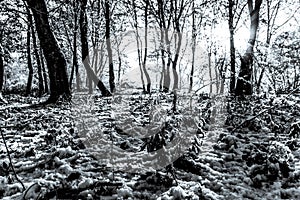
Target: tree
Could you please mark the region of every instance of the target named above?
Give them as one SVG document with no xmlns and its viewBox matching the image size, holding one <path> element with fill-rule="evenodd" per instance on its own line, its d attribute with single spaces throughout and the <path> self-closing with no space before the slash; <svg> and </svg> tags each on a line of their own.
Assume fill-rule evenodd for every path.
<svg viewBox="0 0 300 200">
<path fill-rule="evenodd" d="M 270 80 L 272 87 L 276 92 L 278 82 L 284 83 L 284 80 L 277 80 L 277 78 L 284 74 L 282 71 L 283 67 L 281 63 L 280 66 L 276 66 L 276 60 L 286 56 L 281 53 L 277 54 L 277 49 L 274 47 L 278 41 L 272 36 L 276 36 L 281 30 L 285 31 L 286 26 L 288 28 L 289 23 L 295 19 L 296 24 L 299 17 L 296 14 L 300 7 L 299 3 L 293 2 L 293 6 L 290 6 L 292 2 L 288 2 L 281 0 L 266 0 L 262 7 L 265 12 L 261 13 L 262 18 L 260 22 L 264 25 L 261 29 L 265 37 L 261 43 L 256 49 L 258 53 L 256 57 L 257 64 L 255 69 L 254 67 L 254 73 L 256 72 L 254 79 L 256 86 L 256 90 L 258 93 L 261 91 L 261 87 L 263 80 L 264 76 Z M 288 14 L 286 16 L 282 16 L 283 12 Z M 279 47 L 280 51 L 283 51 L 282 47 Z M 283 21 L 283 22 L 278 23 L 278 20 Z M 287 39 L 283 39 L 284 42 Z"/>
<path fill-rule="evenodd" d="M 232 0 L 228 0 L 228 22 L 230 37 L 230 92 L 233 93 L 234 93 L 235 86 L 236 82 L 236 50 L 234 41 L 235 33 L 238 23 L 240 19 L 244 9 L 247 4 L 244 4 L 241 8 L 238 14 L 239 2 L 239 1 Z M 236 21 L 233 20 L 237 17 Z"/>
<path fill-rule="evenodd" d="M 4 78 L 4 57 L 3 53 L 4 55 L 4 50 L 2 46 L 3 31 L 5 30 L 1 29 L 0 30 L 0 96 L 3 88 Z"/>
<path fill-rule="evenodd" d="M 2 92 L 4 80 L 4 64 L 3 59 L 4 61 L 3 56 L 3 50 L 1 44 L 1 34 L 0 36 L 0 102 L 7 103 L 7 102 L 2 96 Z"/>
<path fill-rule="evenodd" d="M 150 93 L 151 87 L 151 80 L 148 72 L 146 68 L 147 57 L 148 39 L 148 15 L 149 1 L 147 0 L 145 0 L 145 5 L 146 3 L 145 8 L 144 14 L 145 24 L 145 36 L 144 40 L 145 44 L 144 51 L 143 68 L 143 70 L 145 74 L 147 82 L 147 88 L 146 86 L 147 92 L 148 93 Z"/>
<path fill-rule="evenodd" d="M 80 3 L 80 20 L 79 18 L 80 30 L 81 48 L 82 62 L 84 63 L 86 60 L 87 62 L 85 63 L 89 64 L 89 53 L 88 38 L 87 40 L 88 34 L 88 21 L 86 12 L 87 0 L 81 0 Z M 93 91 L 93 80 L 92 76 L 93 76 L 91 73 L 92 69 L 90 70 L 87 69 L 87 74 L 89 91 L 90 95 Z M 87 66 L 84 64 L 85 68 L 89 67 L 91 66 Z M 90 72 L 90 73 L 88 72 L 89 70 Z M 97 84 L 96 82 L 95 84 Z"/>
<path fill-rule="evenodd" d="M 109 63 L 109 79 L 110 91 L 113 92 L 114 92 L 115 88 L 115 81 L 113 60 L 111 43 L 110 36 L 110 29 L 111 17 L 110 8 L 110 4 L 109 0 L 105 0 L 105 13 L 104 11 L 105 17 L 105 36 L 107 48 Z"/>
<path fill-rule="evenodd" d="M 1 44 L 0 45 L 0 93 L 2 92 L 4 80 L 4 67 L 3 56 L 3 52 Z"/>
<path fill-rule="evenodd" d="M 30 22 L 32 22 L 32 17 L 30 13 L 30 11 L 29 9 L 27 10 L 28 14 L 28 22 L 27 39 L 27 63 L 29 72 L 28 77 L 26 89 L 26 95 L 29 95 L 31 91 L 33 75 L 33 69 L 31 57 L 31 26 Z"/>
<path fill-rule="evenodd" d="M 229 11 L 229 18 L 228 22 L 230 35 L 230 70 L 230 92 L 233 93 L 234 91 L 236 79 L 235 81 L 235 60 L 236 58 L 235 53 L 234 36 L 234 29 L 235 31 L 234 25 L 234 21 L 233 23 L 234 17 L 233 9 L 234 5 L 234 0 L 229 0 L 229 7 L 228 5 Z"/>
<path fill-rule="evenodd" d="M 247 49 L 245 53 L 241 58 L 241 65 L 239 75 L 237 82 L 235 93 L 237 95 L 250 95 L 253 93 L 251 79 L 252 74 L 253 54 L 253 50 L 256 38 L 259 22 L 259 15 L 260 7 L 262 3 L 262 0 L 255 0 L 255 5 L 253 5 L 253 0 L 248 0 L 248 6 L 250 21 L 251 21 L 250 28 L 250 35 Z"/>
<path fill-rule="evenodd" d="M 143 3 L 145 3 L 144 12 L 144 52 L 142 51 L 143 47 L 143 43 L 140 36 L 139 29 L 139 23 L 137 11 L 137 6 L 135 1 L 133 0 L 132 2 L 132 6 L 134 22 L 133 26 L 134 26 L 136 32 L 135 32 L 137 47 L 139 66 L 141 74 L 141 78 L 143 90 L 145 92 L 150 93 L 151 87 L 151 80 L 148 71 L 146 67 L 148 50 L 148 27 L 149 21 L 148 23 L 149 6 L 149 2 L 148 0 L 144 0 Z M 146 78 L 146 85 L 144 79 L 144 78 L 144 74 Z"/>
<path fill-rule="evenodd" d="M 38 50 L 38 47 L 35 32 L 33 25 L 32 16 L 29 9 L 27 9 L 28 17 L 28 23 L 30 27 L 32 39 L 34 56 L 35 56 L 37 66 L 38 70 L 38 91 L 38 96 L 41 97 L 44 92 L 44 87 L 42 71 L 42 67 L 40 57 Z M 28 59 L 29 76 L 28 81 L 30 78 L 32 79 L 31 75 L 32 76 L 30 67 L 33 67 L 29 65 L 31 64 Z M 29 49 L 28 50 L 30 53 L 30 35 L 28 35 L 29 37 L 27 43 Z M 29 57 L 28 58 L 29 60 Z"/>
<path fill-rule="evenodd" d="M 46 5 L 44 0 L 37 1 L 31 0 L 26 0 L 28 5 L 32 12 L 34 17 L 36 29 L 40 43 L 42 49 L 47 63 L 48 70 L 50 82 L 50 96 L 47 102 L 52 103 L 57 101 L 59 97 L 63 96 L 69 98 L 71 97 L 70 89 L 66 71 L 67 65 L 66 61 L 60 49 L 53 33 L 50 27 L 48 17 L 48 13 Z"/>
<path fill-rule="evenodd" d="M 88 46 L 87 36 L 88 26 L 87 28 L 88 23 L 86 14 L 86 10 L 87 0 L 81 0 L 80 23 L 81 40 L 82 50 L 82 60 L 87 73 L 89 78 L 95 83 L 101 92 L 103 96 L 110 96 L 111 94 L 107 89 L 101 80 L 99 80 L 99 79 L 93 70 L 90 65 L 90 61 L 89 57 Z"/>
<path fill-rule="evenodd" d="M 166 1 L 158 0 L 156 3 L 149 1 L 150 10 L 149 12 L 153 15 L 156 22 L 160 29 L 160 45 L 162 69 L 162 76 L 160 82 L 160 87 L 164 92 L 168 92 L 170 88 L 171 78 L 170 70 L 172 66 L 173 82 L 173 90 L 178 89 L 178 79 L 177 67 L 179 63 L 180 52 L 182 51 L 181 47 L 182 43 L 182 35 L 186 20 L 189 14 L 189 9 L 192 5 L 192 1 L 178 1 L 170 0 Z"/>
<path fill-rule="evenodd" d="M 193 80 L 195 64 L 195 55 L 196 39 L 197 35 L 196 30 L 195 20 L 196 18 L 195 3 L 193 0 L 192 7 L 192 63 L 190 75 L 189 86 L 189 92 L 193 91 L 192 90 L 193 84 Z M 201 26 L 202 17 L 201 15 L 200 18 L 200 24 Z"/>
<path fill-rule="evenodd" d="M 79 71 L 77 56 L 77 40 L 78 22 L 78 6 L 76 1 L 73 2 L 74 21 L 74 28 L 73 45 L 73 63 L 71 71 L 70 81 L 70 85 L 72 88 L 73 77 L 74 79 L 74 72 L 76 75 L 76 85 L 77 91 L 79 91 L 81 90 L 80 83 L 80 75 L 78 69 Z"/>
</svg>

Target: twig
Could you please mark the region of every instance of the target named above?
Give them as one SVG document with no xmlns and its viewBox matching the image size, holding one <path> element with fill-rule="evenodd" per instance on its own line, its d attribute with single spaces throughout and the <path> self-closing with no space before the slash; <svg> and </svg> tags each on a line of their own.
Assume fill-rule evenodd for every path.
<svg viewBox="0 0 300 200">
<path fill-rule="evenodd" d="M 39 184 L 35 183 L 33 184 L 27 188 L 25 192 L 24 191 L 23 199 L 27 199 L 25 198 L 28 192 L 33 186 L 37 185 Z"/>
<path fill-rule="evenodd" d="M 2 129 L 1 127 L 0 130 L 3 141 L 4 142 L 7 153 L 9 159 L 10 165 L 14 174 L 15 177 L 18 182 L 22 185 L 23 189 L 24 192 L 26 188 L 25 187 L 23 183 L 18 177 L 15 171 L 14 167 L 12 163 L 12 161 L 9 150 L 7 146 L 6 141 L 4 137 L 4 135 Z"/>
</svg>

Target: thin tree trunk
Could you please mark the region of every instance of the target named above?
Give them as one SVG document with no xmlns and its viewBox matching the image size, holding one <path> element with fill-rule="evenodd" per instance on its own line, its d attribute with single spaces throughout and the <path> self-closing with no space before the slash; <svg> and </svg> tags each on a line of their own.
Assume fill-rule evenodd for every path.
<svg viewBox="0 0 300 200">
<path fill-rule="evenodd" d="M 73 45 L 73 64 L 71 72 L 70 83 L 70 87 L 72 87 L 72 85 L 74 77 L 74 73 L 75 73 L 76 81 L 76 87 L 77 91 L 79 91 L 81 90 L 80 85 L 80 74 L 78 72 L 78 68 L 77 51 L 77 40 L 78 22 L 78 13 L 77 4 L 74 0 L 73 4 L 74 10 L 74 28 Z"/>
<path fill-rule="evenodd" d="M 166 68 L 164 75 L 164 92 L 168 92 L 170 88 L 170 84 L 171 80 L 170 75 L 170 66 L 172 61 L 171 54 L 170 43 L 168 31 L 167 29 L 164 29 L 165 43 L 167 48 L 166 49 L 168 58 L 168 62 L 167 63 Z"/>
<path fill-rule="evenodd" d="M 193 0 L 192 17 L 192 63 L 190 75 L 189 86 L 189 92 L 191 92 L 192 91 L 193 83 L 194 70 L 195 60 L 196 39 L 196 35 L 195 18 L 195 3 Z"/>
<path fill-rule="evenodd" d="M 144 71 L 147 82 L 147 93 L 150 93 L 151 87 L 151 80 L 146 68 L 147 55 L 148 41 L 147 42 L 148 38 L 148 9 L 149 3 L 150 2 L 146 1 L 145 12 L 145 43 L 144 54 L 143 67 L 143 71 Z"/>
<path fill-rule="evenodd" d="M 81 0 L 81 4 L 80 21 L 80 25 L 82 52 L 82 58 L 83 64 L 86 70 L 89 80 L 95 83 L 101 92 L 103 96 L 110 96 L 111 94 L 107 89 L 100 79 L 97 76 L 91 67 L 89 58 L 88 53 L 89 53 L 88 50 L 87 31 L 87 17 L 85 12 L 87 3 L 87 0 Z M 91 93 L 93 89 L 94 88 L 90 88 L 90 83 L 89 86 L 89 92 Z"/>
<path fill-rule="evenodd" d="M 177 46 L 175 55 L 172 67 L 173 72 L 173 76 L 174 80 L 173 90 L 177 90 L 178 88 L 178 74 L 176 69 L 178 60 L 181 47 L 182 41 L 182 35 L 179 28 L 179 22 L 180 21 L 176 22 L 176 28 L 177 34 L 176 32 L 178 39 Z"/>
<path fill-rule="evenodd" d="M 159 28 L 161 28 L 160 32 L 161 36 L 160 34 L 161 39 L 160 42 L 161 53 L 162 69 L 160 81 L 160 85 L 159 90 L 162 91 L 164 90 L 164 86 L 165 72 L 166 68 L 165 64 L 165 60 L 164 58 L 165 54 L 163 45 L 164 41 L 163 31 L 162 27 Z"/>
<path fill-rule="evenodd" d="M 33 73 L 33 69 L 31 57 L 31 31 L 30 33 L 32 24 L 30 24 L 31 20 L 29 19 L 32 17 L 30 13 L 28 13 L 28 20 L 27 37 L 27 60 L 28 68 L 29 72 L 28 77 L 26 89 L 26 94 L 27 96 L 30 95 L 32 85 Z M 30 12 L 29 10 L 28 8 L 28 12 Z"/>
<path fill-rule="evenodd" d="M 176 33 L 175 38 L 176 36 L 177 45 L 173 62 L 172 61 L 172 65 L 174 84 L 173 86 L 174 96 L 176 96 L 176 101 L 177 99 L 177 92 L 176 92 L 178 89 L 178 74 L 176 69 L 179 57 L 181 47 L 182 43 L 182 36 L 180 28 L 180 17 L 182 13 L 182 7 L 179 8 L 179 11 L 177 5 L 175 5 L 175 26 Z M 173 2 L 171 2 L 171 11 L 173 7 Z M 174 2 L 175 4 L 177 3 L 175 2 Z M 183 5 L 184 4 L 180 5 L 183 6 Z M 177 14 L 178 12 L 178 16 Z"/>
<path fill-rule="evenodd" d="M 36 28 L 38 35 L 41 47 L 43 50 L 47 63 L 48 70 L 50 82 L 50 96 L 47 102 L 49 103 L 56 102 L 60 96 L 64 96 L 66 99 L 70 99 L 71 95 L 66 71 L 67 65 L 66 61 L 58 45 L 50 27 L 48 19 L 48 14 L 46 5 L 44 0 L 35 1 L 33 0 L 26 0 L 33 14 L 35 20 Z"/>
<path fill-rule="evenodd" d="M 211 46 L 208 54 L 208 63 L 209 77 L 210 81 L 209 88 L 209 93 L 212 94 L 213 87 L 212 89 L 213 82 L 212 73 L 211 56 L 212 56 L 211 53 L 211 48 L 212 48 Z"/>
<path fill-rule="evenodd" d="M 228 20 L 229 24 L 230 40 L 230 93 L 234 93 L 236 80 L 235 75 L 236 77 L 235 65 L 235 61 L 236 57 L 235 52 L 234 35 L 235 28 L 234 27 L 234 21 L 233 23 L 234 18 L 233 7 L 235 3 L 234 4 L 234 0 L 229 0 L 229 22 Z"/>
<path fill-rule="evenodd" d="M 1 46 L 0 47 L 0 95 L 1 93 L 3 88 L 4 82 L 4 67 L 3 56 Z"/>
<path fill-rule="evenodd" d="M 270 45 L 270 44 L 272 36 L 273 36 L 272 29 L 274 26 L 275 20 L 278 15 L 278 13 L 280 6 L 281 1 L 278 1 L 273 11 L 271 13 L 270 7 L 271 9 L 271 0 L 266 0 L 267 8 L 267 31 L 266 44 L 269 49 Z M 270 69 L 270 65 L 269 62 L 267 62 L 268 58 L 268 56 L 265 56 L 264 59 L 264 63 L 267 63 L 267 64 L 262 70 L 259 77 L 257 85 L 257 90 L 258 94 L 260 92 L 260 88 L 262 80 L 264 74 L 266 69 Z"/>
<path fill-rule="evenodd" d="M 146 91 L 145 83 L 144 78 L 143 66 L 142 57 L 141 47 L 142 49 L 140 42 L 140 37 L 138 28 L 138 24 L 137 13 L 136 9 L 135 0 L 132 0 L 133 11 L 134 19 L 134 26 L 136 33 L 136 38 L 137 48 L 138 58 L 140 73 L 141 73 L 140 76 L 142 83 L 143 92 L 147 92 Z"/>
<path fill-rule="evenodd" d="M 248 6 L 250 17 L 251 22 L 250 29 L 250 36 L 247 49 L 245 53 L 241 59 L 241 67 L 238 80 L 237 83 L 236 92 L 235 90 L 236 95 L 250 95 L 253 93 L 251 79 L 252 74 L 253 54 L 253 50 L 256 38 L 257 31 L 259 22 L 259 13 L 260 7 L 262 3 L 262 0 L 255 0 L 255 6 L 253 6 L 253 0 L 248 0 Z"/>
<path fill-rule="evenodd" d="M 88 23 L 87 19 L 86 10 L 87 0 L 81 0 L 80 18 L 79 20 L 81 36 L 82 60 L 83 63 L 86 60 L 90 61 L 89 60 L 89 51 L 87 35 L 88 29 Z M 93 92 L 93 85 L 92 81 L 93 79 L 90 74 L 91 73 L 87 73 L 88 83 L 89 93 L 92 94 Z M 95 84 L 97 84 L 96 82 Z"/>
<path fill-rule="evenodd" d="M 105 21 L 106 23 L 105 34 L 107 49 L 109 61 L 109 79 L 110 91 L 113 93 L 115 89 L 115 83 L 114 68 L 112 54 L 112 50 L 110 38 L 110 24 L 111 20 L 110 15 L 110 4 L 109 0 L 105 0 Z"/>
<path fill-rule="evenodd" d="M 172 59 L 171 60 L 170 44 L 168 30 L 166 26 L 165 13 L 164 5 L 164 1 L 160 0 L 157 0 L 158 6 L 159 21 L 160 25 L 161 33 L 161 52 L 162 56 L 163 72 L 163 88 L 162 88 L 164 92 L 168 92 L 169 91 L 170 83 L 170 66 Z M 165 59 L 165 52 L 167 52 L 168 60 L 168 61 L 166 64 Z M 166 50 L 165 48 L 166 45 Z"/>
<path fill-rule="evenodd" d="M 215 67 L 214 66 L 215 72 L 215 77 L 216 81 L 215 86 L 216 84 L 216 90 L 215 94 L 218 94 L 219 92 L 220 86 L 219 88 L 220 84 L 220 79 L 221 77 L 219 73 L 217 63 L 216 65 L 217 61 L 217 52 L 215 51 L 214 53 Z"/>
<path fill-rule="evenodd" d="M 118 67 L 118 83 L 120 83 L 121 70 L 122 68 L 121 69 L 122 63 L 121 56 L 119 50 L 118 52 L 118 62 L 119 60 Z"/>
</svg>

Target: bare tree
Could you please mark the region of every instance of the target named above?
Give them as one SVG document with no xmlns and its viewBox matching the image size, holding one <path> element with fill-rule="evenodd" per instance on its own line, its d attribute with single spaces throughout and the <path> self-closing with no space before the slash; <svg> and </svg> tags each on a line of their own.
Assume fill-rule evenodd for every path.
<svg viewBox="0 0 300 200">
<path fill-rule="evenodd" d="M 50 82 L 50 96 L 47 102 L 51 103 L 57 101 L 60 96 L 63 96 L 69 99 L 71 95 L 69 87 L 69 84 L 66 71 L 67 65 L 66 61 L 59 47 L 52 31 L 49 24 L 47 7 L 44 0 L 37 1 L 31 0 L 26 0 L 28 5 L 32 12 L 34 17 L 36 29 L 39 39 L 41 47 L 43 50 L 47 64 Z"/>
<path fill-rule="evenodd" d="M 250 21 L 251 21 L 250 28 L 250 35 L 247 49 L 245 53 L 241 58 L 241 65 L 239 75 L 235 92 L 236 95 L 250 95 L 253 93 L 251 79 L 252 74 L 253 54 L 253 50 L 256 38 L 259 22 L 259 13 L 262 2 L 262 0 L 255 0 L 255 5 L 253 5 L 253 0 L 248 0 L 248 6 Z"/>
<path fill-rule="evenodd" d="M 228 0 L 228 22 L 230 37 L 230 92 L 233 93 L 234 93 L 236 81 L 236 50 L 234 41 L 235 33 L 236 29 L 240 19 L 245 7 L 246 7 L 247 3 L 242 5 L 239 5 L 239 0 Z M 240 10 L 237 9 L 241 6 Z M 236 22 L 235 20 L 236 17 Z"/>
<path fill-rule="evenodd" d="M 82 50 L 82 60 L 87 73 L 90 80 L 92 80 L 97 86 L 101 92 L 103 96 L 110 96 L 111 94 L 107 89 L 103 83 L 97 76 L 91 67 L 89 56 L 88 48 L 87 33 L 88 29 L 87 28 L 87 23 L 88 23 L 86 14 L 86 10 L 87 0 L 81 0 L 81 4 L 80 23 L 81 40 Z M 90 89 L 90 94 L 91 92 L 91 87 Z"/>
<path fill-rule="evenodd" d="M 145 35 L 144 40 L 145 44 L 144 51 L 143 68 L 144 73 L 147 81 L 147 85 L 146 89 L 147 93 L 150 93 L 151 87 L 151 80 L 148 72 L 146 68 L 147 56 L 148 40 L 148 15 L 149 1 L 147 0 L 145 0 L 145 8 L 144 12 L 145 26 Z"/>
<path fill-rule="evenodd" d="M 30 17 L 32 20 L 32 17 L 29 9 L 27 10 L 28 14 L 28 18 L 27 33 L 27 63 L 29 72 L 28 77 L 26 89 L 26 95 L 30 95 L 32 85 L 33 73 L 33 69 L 31 57 L 31 28 L 32 24 L 30 24 Z"/>
<path fill-rule="evenodd" d="M 115 88 L 115 81 L 114 70 L 113 59 L 111 43 L 110 36 L 110 32 L 111 16 L 110 10 L 111 8 L 109 0 L 105 0 L 105 23 L 105 34 L 107 49 L 109 61 L 109 79 L 110 91 L 113 92 L 114 92 Z"/>
<path fill-rule="evenodd" d="M 3 55 L 3 51 L 0 43 L 0 93 L 2 92 L 4 80 L 4 68 Z"/>
<path fill-rule="evenodd" d="M 73 4 L 74 22 L 74 27 L 73 44 L 73 63 L 71 71 L 70 82 L 70 87 L 72 87 L 73 77 L 74 79 L 74 74 L 75 72 L 76 80 L 76 87 L 77 91 L 79 91 L 81 90 L 80 81 L 81 83 L 80 79 L 79 68 L 77 54 L 77 43 L 78 25 L 78 15 L 79 7 L 76 0 L 75 2 L 74 0 Z"/>
</svg>

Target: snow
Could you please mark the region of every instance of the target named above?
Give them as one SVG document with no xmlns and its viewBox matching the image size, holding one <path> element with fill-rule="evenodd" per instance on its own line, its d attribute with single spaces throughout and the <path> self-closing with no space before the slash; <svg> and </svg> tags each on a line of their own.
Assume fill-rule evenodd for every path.
<svg viewBox="0 0 300 200">
<path fill-rule="evenodd" d="M 299 111 L 299 106 L 293 102 L 298 98 L 294 97 L 283 101 L 284 97 L 280 97 L 276 104 L 284 104 L 289 108 L 281 107 L 271 112 L 273 124 L 268 122 L 270 113 L 265 112 L 253 119 L 253 109 L 265 109 L 266 101 L 273 101 L 259 99 L 257 104 L 251 104 L 234 108 L 232 101 L 229 106 L 234 112 L 229 116 L 231 121 L 221 119 L 222 115 L 218 115 L 217 124 L 209 124 L 206 113 L 208 101 L 200 101 L 202 114 L 198 115 L 198 119 L 203 118 L 197 126 L 205 133 L 203 138 L 197 138 L 194 148 L 190 148 L 180 162 L 174 162 L 172 169 L 163 168 L 146 170 L 144 166 L 151 166 L 151 160 L 142 160 L 143 156 L 148 154 L 146 150 L 140 151 L 145 141 L 123 133 L 115 129 L 114 125 L 117 115 L 111 115 L 111 106 L 106 106 L 107 102 L 113 102 L 108 98 L 97 98 L 91 107 L 86 105 L 87 110 L 81 110 L 81 116 L 85 116 L 83 120 L 75 117 L 80 108 L 67 105 L 45 107 L 33 109 L 27 109 L 25 105 L 29 104 L 28 99 L 4 96 L 11 103 L 0 108 L 4 111 L 0 115 L 10 126 L 26 121 L 31 123 L 23 127 L 15 127 L 2 129 L 12 155 L 13 164 L 18 176 L 28 190 L 26 197 L 35 198 L 37 194 L 44 195 L 50 195 L 52 190 L 57 192 L 53 198 L 65 198 L 65 195 L 76 195 L 86 199 L 104 198 L 137 199 L 244 199 L 281 198 L 298 199 L 300 195 L 299 191 L 300 163 L 299 138 L 295 137 L 289 138 L 289 129 L 298 124 L 300 117 L 295 111 Z M 0 177 L 0 191 L 4 191 L 2 199 L 20 198 L 25 194 L 20 184 L 15 179 L 11 171 L 7 176 L 7 167 L 9 163 L 5 149 L 2 144 L 1 148 Z M 90 129 L 86 129 L 88 134 L 98 136 L 97 131 L 102 131 L 102 139 L 96 142 L 108 142 L 109 145 L 114 144 L 117 148 L 103 147 L 98 144 L 97 148 L 84 148 L 80 142 L 85 142 L 77 136 L 83 129 L 75 123 L 90 123 Z M 169 110 L 171 106 L 168 94 L 160 97 L 161 109 L 166 110 L 164 122 L 169 122 L 167 129 L 168 138 L 166 142 L 179 130 L 180 113 L 172 117 Z M 148 95 L 134 94 L 127 101 L 134 107 L 136 112 L 129 112 L 127 117 L 133 117 L 140 124 L 148 120 L 149 115 L 143 114 L 150 110 L 139 108 L 140 102 L 147 102 Z M 117 155 L 125 155 L 126 151 L 130 151 L 135 157 L 122 157 L 118 160 L 102 160 L 96 159 L 94 152 L 99 154 L 112 151 Z M 227 127 L 235 126 L 247 119 L 254 124 L 244 124 L 233 132 L 228 131 Z M 256 132 L 250 128 L 258 123 L 262 126 Z M 131 167 L 142 170 L 131 172 L 123 170 Z M 58 190 L 65 187 L 64 194 Z M 244 117 L 236 121 L 234 117 Z M 184 105 L 177 108 L 184 109 Z M 159 97 L 154 94 L 153 98 Z M 292 118 L 291 112 L 295 113 Z M 163 118 L 157 117 L 158 121 Z M 155 139 L 164 140 L 160 137 Z"/>
</svg>

